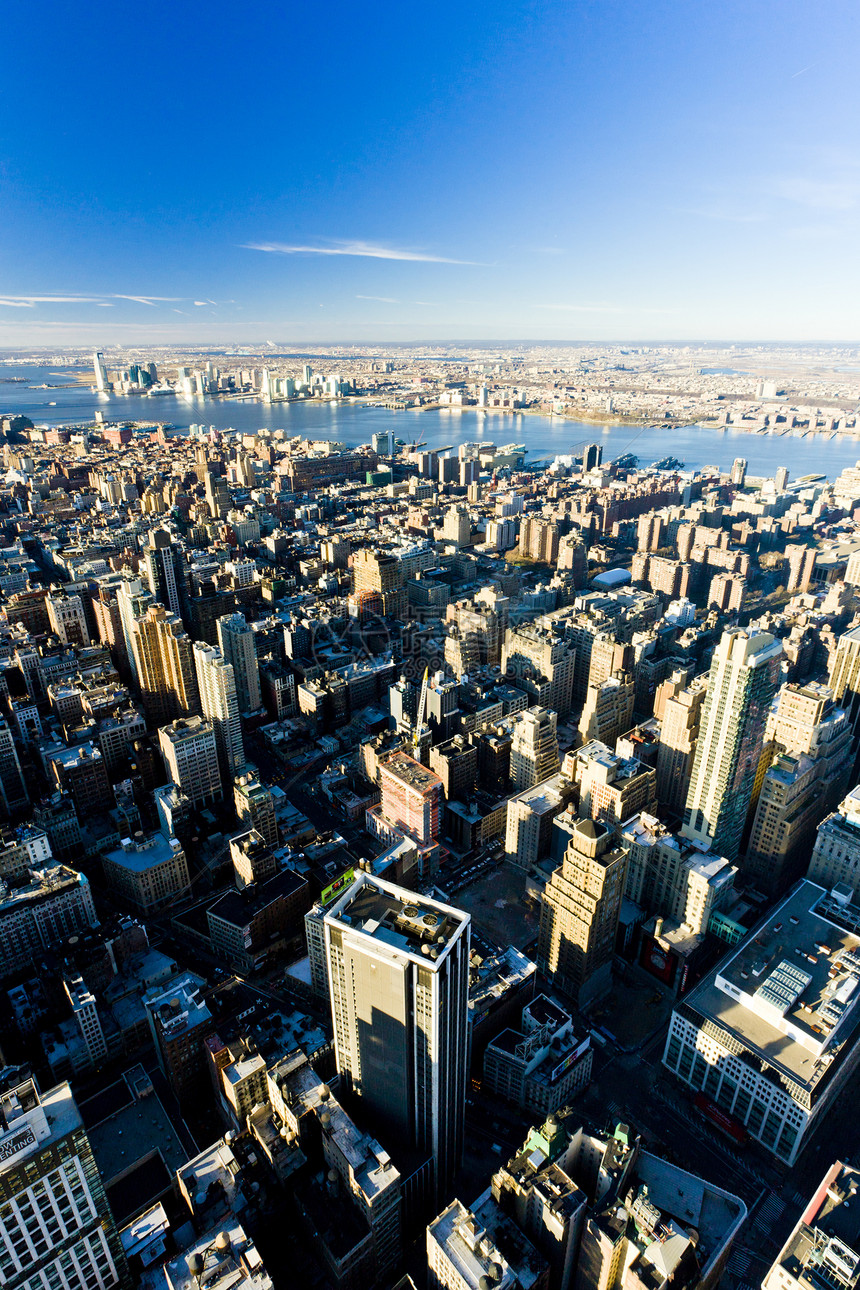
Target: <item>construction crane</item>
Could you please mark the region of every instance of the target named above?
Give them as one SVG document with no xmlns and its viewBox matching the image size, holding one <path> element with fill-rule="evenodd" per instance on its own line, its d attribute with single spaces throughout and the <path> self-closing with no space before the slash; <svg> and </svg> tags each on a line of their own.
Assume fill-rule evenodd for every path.
<svg viewBox="0 0 860 1290">
<path fill-rule="evenodd" d="M 414 731 L 413 734 L 413 749 L 417 751 L 419 748 L 421 730 L 424 720 L 426 709 L 427 696 L 429 677 L 429 666 L 426 667 L 423 675 Z"/>
</svg>

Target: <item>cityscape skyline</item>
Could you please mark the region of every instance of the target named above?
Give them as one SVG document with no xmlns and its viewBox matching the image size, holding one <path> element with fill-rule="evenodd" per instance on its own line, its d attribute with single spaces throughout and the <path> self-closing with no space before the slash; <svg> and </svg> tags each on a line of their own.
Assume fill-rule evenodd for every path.
<svg viewBox="0 0 860 1290">
<path fill-rule="evenodd" d="M 854 6 L 835 4 L 822 25 L 807 4 L 721 7 L 704 15 L 672 0 L 644 13 L 628 2 L 594 14 L 590 7 L 508 1 L 492 8 L 442 8 L 432 20 L 383 6 L 370 25 L 344 5 L 334 6 L 324 34 L 311 16 L 253 8 L 228 43 L 220 39 L 229 11 L 163 15 L 171 35 L 142 67 L 119 46 L 111 12 L 97 5 L 87 31 L 69 41 L 64 24 L 33 24 L 23 5 L 12 5 L 8 36 L 23 63 L 39 67 L 44 83 L 61 83 L 70 58 L 101 92 L 67 97 L 60 120 L 51 94 L 23 95 L 6 103 L 0 292 L 0 344 L 341 339 L 674 338 L 843 339 L 857 335 L 849 276 L 860 197 L 860 159 L 851 132 L 851 52 L 858 33 Z"/>
<path fill-rule="evenodd" d="M 0 178 L 0 1290 L 860 1290 L 860 348 L 852 276 L 860 202 L 860 151 L 851 130 L 859 13 L 844 0 L 691 6 L 679 0 L 519 0 L 427 7 L 153 5 L 131 12 L 11 3 Z"/>
</svg>

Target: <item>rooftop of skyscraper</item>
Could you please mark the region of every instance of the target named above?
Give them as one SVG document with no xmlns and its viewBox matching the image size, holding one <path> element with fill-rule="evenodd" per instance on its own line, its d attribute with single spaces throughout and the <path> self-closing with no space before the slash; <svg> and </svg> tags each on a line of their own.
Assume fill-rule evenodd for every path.
<svg viewBox="0 0 860 1290">
<path fill-rule="evenodd" d="M 382 768 L 395 776 L 410 787 L 426 795 L 442 783 L 439 776 L 402 751 L 397 751 L 387 758 Z"/>
<path fill-rule="evenodd" d="M 771 911 L 765 920 L 685 998 L 685 1008 L 715 1021 L 751 1051 L 804 1088 L 814 1089 L 830 1067 L 857 1040 L 860 992 L 860 910 L 849 903 L 849 892 L 829 893 L 816 884 L 804 880 Z"/>
<path fill-rule="evenodd" d="M 434 962 L 443 956 L 470 921 L 469 914 L 362 873 L 343 898 L 330 911 L 325 920 L 362 934 L 402 952 Z"/>
</svg>

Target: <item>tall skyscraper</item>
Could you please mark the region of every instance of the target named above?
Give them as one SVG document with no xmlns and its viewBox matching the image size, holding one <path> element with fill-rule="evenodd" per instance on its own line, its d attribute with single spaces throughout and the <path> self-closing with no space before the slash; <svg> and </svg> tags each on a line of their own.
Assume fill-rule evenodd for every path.
<svg viewBox="0 0 860 1290">
<path fill-rule="evenodd" d="M 666 687 L 672 685 L 677 691 L 663 700 L 663 711 L 657 757 L 657 798 L 662 809 L 680 816 L 685 806 L 693 767 L 702 708 L 707 690 L 707 678 L 696 678 L 685 688 L 681 682 L 665 682 Z"/>
<path fill-rule="evenodd" d="M 234 804 L 238 818 L 260 833 L 270 847 L 275 848 L 279 845 L 278 829 L 272 793 L 262 784 L 255 774 L 246 773 L 239 776 L 234 786 Z"/>
<path fill-rule="evenodd" d="M 126 576 L 118 586 L 116 596 L 126 656 L 134 679 L 139 685 L 140 681 L 133 643 L 136 620 L 142 617 L 153 602 L 153 596 L 144 585 L 140 578 Z"/>
<path fill-rule="evenodd" d="M 221 518 L 227 515 L 232 503 L 229 489 L 226 481 L 223 476 L 214 474 L 211 470 L 206 470 L 205 475 L 205 496 L 212 518 Z"/>
<path fill-rule="evenodd" d="M 325 937 L 338 1073 L 378 1120 L 386 1141 L 403 1141 L 433 1158 L 437 1194 L 449 1186 L 462 1151 L 468 1054 L 468 990 L 470 947 L 470 915 L 362 872 L 348 890 L 325 914 Z"/>
<path fill-rule="evenodd" d="M 5 818 L 9 818 L 14 812 L 27 806 L 29 799 L 17 751 L 12 733 L 6 720 L 0 717 L 0 810 Z"/>
<path fill-rule="evenodd" d="M 807 864 L 814 831 L 827 812 L 841 801 L 849 786 L 852 766 L 850 726 L 846 712 L 834 704 L 830 688 L 816 683 L 784 685 L 768 717 L 762 758 L 764 771 L 742 871 L 759 889 L 771 895 L 779 894 L 802 875 Z"/>
<path fill-rule="evenodd" d="M 187 615 L 186 605 L 185 564 L 180 547 L 175 543 L 167 530 L 155 529 L 150 533 L 149 544 L 144 556 L 147 580 L 151 594 L 157 601 L 183 620 Z"/>
<path fill-rule="evenodd" d="M 529 789 L 557 773 L 560 767 L 558 743 L 556 730 L 557 720 L 556 713 L 539 706 L 535 706 L 515 715 L 510 756 L 510 774 L 514 785 L 518 791 Z"/>
<path fill-rule="evenodd" d="M 221 796 L 222 788 L 215 734 L 212 724 L 196 716 L 175 721 L 159 729 L 159 744 L 170 779 L 186 796 L 194 807 L 209 804 Z"/>
<path fill-rule="evenodd" d="M 225 662 L 219 650 L 202 642 L 194 642 L 193 651 L 200 698 L 203 715 L 213 725 L 222 773 L 228 784 L 245 769 L 245 756 L 233 668 Z"/>
<path fill-rule="evenodd" d="M 108 388 L 108 379 L 107 370 L 105 366 L 102 353 L 96 352 L 93 356 L 93 362 L 96 386 L 99 393 L 107 392 Z"/>
<path fill-rule="evenodd" d="M 587 819 L 576 822 L 562 864 L 553 874 L 543 893 L 537 954 L 538 970 L 582 1009 L 611 988 L 611 972 L 617 925 L 625 883 L 627 851 L 616 846 L 614 832 L 602 822 Z"/>
<path fill-rule="evenodd" d="M 378 606 L 378 612 L 400 618 L 406 617 L 406 595 L 402 562 L 393 556 L 361 548 L 351 556 L 353 579 L 353 593 L 360 604 L 365 600 Z"/>
<path fill-rule="evenodd" d="M 571 706 L 576 649 L 568 640 L 557 634 L 550 627 L 528 622 L 518 628 L 507 628 L 502 650 L 501 669 L 503 674 L 512 678 L 518 686 L 531 695 L 534 702 L 552 710 L 562 719 L 569 713 Z"/>
<path fill-rule="evenodd" d="M 428 844 L 438 840 L 443 789 L 442 781 L 438 774 L 426 768 L 405 753 L 398 751 L 391 755 L 379 768 L 379 781 L 381 789 L 381 812 L 387 820 L 421 844 Z"/>
<path fill-rule="evenodd" d="M 748 464 L 747 460 L 739 457 L 734 460 L 731 472 L 731 483 L 737 486 L 743 487 L 745 480 Z"/>
<path fill-rule="evenodd" d="M 824 819 L 819 826 L 807 874 L 808 879 L 829 890 L 840 884 L 850 887 L 855 891 L 855 900 L 860 883 L 860 788 L 854 788 L 839 805 L 838 809 Z"/>
<path fill-rule="evenodd" d="M 138 683 L 148 718 L 152 724 L 159 725 L 200 711 L 198 690 L 191 639 L 186 632 L 179 617 L 159 605 L 150 605 L 143 618 L 133 621 L 132 646 Z"/>
<path fill-rule="evenodd" d="M 682 836 L 707 845 L 733 863 L 737 860 L 760 760 L 768 711 L 777 687 L 782 645 L 767 633 L 730 628 L 723 635 L 714 652 L 702 712 L 693 769 L 684 812 Z"/>
<path fill-rule="evenodd" d="M 855 759 L 855 772 L 858 753 L 860 749 L 860 627 L 856 627 L 840 636 L 835 658 L 832 665 L 829 680 L 829 686 L 837 703 L 847 710 L 853 734 L 853 742 L 852 746 Z"/>
<path fill-rule="evenodd" d="M 0 1092 L 0 1275 L 7 1290 L 109 1290 L 127 1280 L 125 1257 L 80 1113 L 66 1081 L 41 1095 L 32 1078 Z"/>
<path fill-rule="evenodd" d="M 225 662 L 233 667 L 239 711 L 246 714 L 259 710 L 262 704 L 258 662 L 252 629 L 241 612 L 220 617 L 217 621 L 217 631 L 219 647 Z"/>
</svg>

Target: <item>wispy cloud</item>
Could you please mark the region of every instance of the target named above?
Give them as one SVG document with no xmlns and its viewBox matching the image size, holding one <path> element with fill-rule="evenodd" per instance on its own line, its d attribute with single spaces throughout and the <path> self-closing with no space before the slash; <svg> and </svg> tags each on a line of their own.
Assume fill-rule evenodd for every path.
<svg viewBox="0 0 860 1290">
<path fill-rule="evenodd" d="M 802 75 L 811 70 L 818 65 L 818 62 L 814 62 L 814 63 L 807 66 L 792 74 L 788 79 L 794 79 Z"/>
<path fill-rule="evenodd" d="M 337 240 L 328 246 L 267 242 L 243 244 L 243 248 L 270 253 L 289 255 L 296 254 L 304 254 L 328 256 L 346 256 L 401 261 L 441 263 L 463 265 L 477 265 L 477 262 L 436 255 L 425 252 L 374 244 L 361 241 Z"/>
<path fill-rule="evenodd" d="M 355 299 L 373 301 L 384 303 L 401 303 L 395 298 L 383 297 L 372 295 L 367 295 L 357 294 Z"/>
<path fill-rule="evenodd" d="M 111 307 L 114 301 L 126 301 L 154 308 L 163 303 L 172 304 L 184 302 L 182 297 L 166 297 L 157 295 L 116 293 L 111 292 L 95 294 L 57 294 L 43 293 L 21 294 L 0 294 L 0 307 L 21 308 L 33 308 L 45 304 L 93 305 L 101 307 Z M 216 305 L 216 301 L 206 300 L 193 303 Z"/>
<path fill-rule="evenodd" d="M 112 293 L 112 298 L 119 299 L 155 307 L 157 303 L 167 302 L 172 303 L 183 299 L 179 297 L 169 297 Z"/>
<path fill-rule="evenodd" d="M 76 295 L 35 295 L 6 295 L 0 296 L 0 305 L 8 307 L 34 307 L 41 303 L 60 304 L 70 303 L 75 304 L 97 304 L 101 303 L 102 298 Z"/>
</svg>

